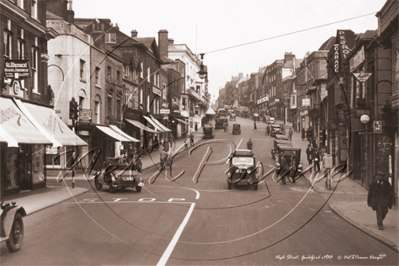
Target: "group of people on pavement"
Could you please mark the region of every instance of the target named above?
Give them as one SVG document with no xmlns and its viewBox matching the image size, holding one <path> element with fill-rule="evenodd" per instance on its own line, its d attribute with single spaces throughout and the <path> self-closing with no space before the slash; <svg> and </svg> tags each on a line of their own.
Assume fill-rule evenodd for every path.
<svg viewBox="0 0 399 266">
<path fill-rule="evenodd" d="M 308 144 L 308 146 L 306 150 L 306 152 L 308 163 L 309 165 L 314 164 L 314 169 L 317 172 L 321 171 L 320 170 L 320 162 L 322 162 L 325 154 L 325 149 L 323 145 L 320 149 L 317 146 L 312 143 L 310 144 Z"/>
</svg>

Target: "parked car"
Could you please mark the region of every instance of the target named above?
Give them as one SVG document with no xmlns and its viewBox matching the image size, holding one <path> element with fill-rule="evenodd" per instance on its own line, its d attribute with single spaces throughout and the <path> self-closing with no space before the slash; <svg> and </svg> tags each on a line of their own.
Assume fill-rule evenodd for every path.
<svg viewBox="0 0 399 266">
<path fill-rule="evenodd" d="M 269 119 L 269 123 L 272 124 L 274 124 L 275 120 L 274 117 L 270 117 Z"/>
<path fill-rule="evenodd" d="M 271 151 L 271 152 L 273 159 L 275 159 L 275 155 L 278 154 L 280 154 L 280 147 L 284 147 L 289 146 L 287 147 L 292 147 L 292 145 L 291 141 L 287 140 L 282 140 L 276 139 L 275 138 L 273 147 Z"/>
<path fill-rule="evenodd" d="M 258 179 L 257 174 L 263 171 L 263 169 L 256 169 L 255 159 L 254 155 L 251 150 L 245 149 L 239 149 L 234 152 L 229 160 L 229 169 L 226 171 L 227 175 L 227 179 L 228 189 L 235 187 L 242 187 L 242 186 L 250 188 L 258 189 Z"/>
<path fill-rule="evenodd" d="M 1 219 L 0 226 L 0 242 L 6 242 L 7 247 L 9 251 L 14 252 L 19 251 L 21 247 L 23 242 L 24 234 L 24 226 L 23 219 L 26 215 L 26 210 L 21 206 L 15 204 L 17 203 L 13 202 L 2 201 L 1 204 L 0 215 Z"/>
<path fill-rule="evenodd" d="M 276 138 L 274 139 L 287 140 L 289 139 L 288 136 L 280 134 L 276 134 L 274 137 Z"/>
</svg>

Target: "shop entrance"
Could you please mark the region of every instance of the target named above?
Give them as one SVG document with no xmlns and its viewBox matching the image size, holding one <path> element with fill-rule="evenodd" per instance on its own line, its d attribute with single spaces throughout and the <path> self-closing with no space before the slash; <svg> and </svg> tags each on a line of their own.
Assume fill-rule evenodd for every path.
<svg viewBox="0 0 399 266">
<path fill-rule="evenodd" d="M 33 189 L 32 188 L 32 146 L 27 144 L 21 144 L 18 156 L 18 167 L 17 176 L 18 184 L 21 190 Z"/>
</svg>

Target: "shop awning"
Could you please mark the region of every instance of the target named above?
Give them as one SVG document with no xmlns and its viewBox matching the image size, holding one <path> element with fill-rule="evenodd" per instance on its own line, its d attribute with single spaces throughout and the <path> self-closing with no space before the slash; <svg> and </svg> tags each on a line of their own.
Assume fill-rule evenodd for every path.
<svg viewBox="0 0 399 266">
<path fill-rule="evenodd" d="M 65 146 L 84 146 L 88 144 L 75 134 L 58 116 L 53 109 L 46 107 L 20 101 L 20 100 L 15 99 L 15 101 L 20 110 L 25 114 L 40 132 L 52 141 L 54 147 Z"/>
<path fill-rule="evenodd" d="M 4 133 L 0 135 L 4 140 L 8 142 L 8 146 L 15 146 L 18 144 L 53 144 L 53 142 L 41 133 L 30 121 L 15 104 L 12 99 L 6 98 L 0 98 L 0 128 L 1 128 L 0 132 Z"/>
<path fill-rule="evenodd" d="M 210 107 L 209 107 L 206 113 L 206 114 L 211 115 L 215 115 L 216 114 L 214 110 Z"/>
<path fill-rule="evenodd" d="M 158 133 L 162 133 L 166 131 L 164 130 L 153 121 L 150 117 L 144 116 L 143 116 L 150 124 L 154 126 L 154 127 Z"/>
<path fill-rule="evenodd" d="M 8 147 L 18 147 L 18 142 L 13 138 L 6 132 L 0 127 L 0 142 L 6 142 Z"/>
<path fill-rule="evenodd" d="M 104 133 L 111 137 L 112 138 L 118 141 L 125 142 L 131 142 L 131 140 L 127 138 L 126 138 L 121 134 L 118 133 L 111 128 L 110 127 L 102 126 L 95 126 Z"/>
<path fill-rule="evenodd" d="M 111 128 L 119 134 L 120 134 L 124 137 L 128 139 L 132 142 L 140 142 L 140 141 L 130 136 L 126 133 L 124 132 L 116 126 L 114 125 L 110 125 Z"/>
<path fill-rule="evenodd" d="M 166 132 L 171 132 L 171 130 L 169 129 L 161 123 L 156 119 L 150 115 L 150 117 L 160 128 Z"/>
<path fill-rule="evenodd" d="M 126 121 L 135 126 L 141 129 L 151 133 L 160 133 L 148 127 L 139 122 L 139 121 L 128 119 L 125 118 Z"/>
<path fill-rule="evenodd" d="M 185 121 L 181 119 L 175 118 L 176 120 L 184 124 L 189 125 L 190 125 L 190 122 Z"/>
</svg>

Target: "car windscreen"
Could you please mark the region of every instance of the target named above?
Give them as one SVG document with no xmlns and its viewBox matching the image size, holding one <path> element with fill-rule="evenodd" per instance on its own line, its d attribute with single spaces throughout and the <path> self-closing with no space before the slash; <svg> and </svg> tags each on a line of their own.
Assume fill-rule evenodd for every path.
<svg viewBox="0 0 399 266">
<path fill-rule="evenodd" d="M 240 165 L 248 166 L 249 167 L 254 165 L 254 159 L 250 157 L 233 157 L 233 159 L 232 164 L 237 166 Z"/>
</svg>

